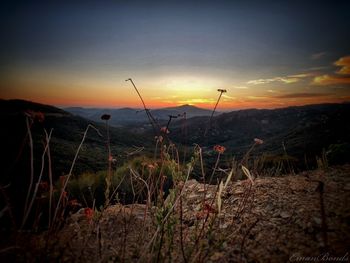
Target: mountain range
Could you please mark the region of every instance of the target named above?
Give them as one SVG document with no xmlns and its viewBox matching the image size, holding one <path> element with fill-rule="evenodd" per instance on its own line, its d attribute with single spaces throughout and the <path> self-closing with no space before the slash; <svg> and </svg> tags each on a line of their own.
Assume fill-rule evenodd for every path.
<svg viewBox="0 0 350 263">
<path fill-rule="evenodd" d="M 180 147 L 185 146 L 190 147 L 194 144 L 198 144 L 203 147 L 205 153 L 210 153 L 214 145 L 220 144 L 226 147 L 225 157 L 230 157 L 242 158 L 245 152 L 252 146 L 254 138 L 261 138 L 265 142 L 254 149 L 254 154 L 266 154 L 272 156 L 282 156 L 287 154 L 294 157 L 304 164 L 308 159 L 315 163 L 315 155 L 321 156 L 323 150 L 328 153 L 337 152 L 333 157 L 333 163 L 349 162 L 350 154 L 350 123 L 347 118 L 350 114 L 350 103 L 341 104 L 323 104 L 267 110 L 249 109 L 217 114 L 209 123 L 211 111 L 187 105 L 171 108 L 152 110 L 153 115 L 157 116 L 160 126 L 167 124 L 168 114 L 175 115 L 185 112 L 189 115 L 187 119 L 181 118 L 174 119 L 168 126 L 170 133 L 166 136 Z M 132 109 L 119 109 L 115 110 L 70 108 L 71 113 L 55 107 L 21 100 L 0 100 L 0 116 L 2 124 L 0 137 L 2 141 L 2 158 L 3 179 L 13 167 L 21 167 L 13 163 L 24 143 L 25 168 L 28 168 L 28 158 L 29 154 L 28 143 L 25 139 L 27 130 L 24 112 L 28 110 L 43 112 L 46 121 L 34 124 L 32 128 L 36 157 L 40 164 L 44 135 L 43 131 L 53 129 L 51 144 L 51 149 L 56 177 L 68 172 L 72 160 L 86 128 L 90 124 L 94 125 L 104 137 L 99 136 L 92 128 L 89 132 L 79 155 L 74 172 L 78 174 L 87 171 L 96 171 L 106 168 L 106 125 L 99 122 L 102 114 L 111 113 L 110 124 L 113 120 L 129 120 L 129 126 L 119 127 L 110 127 L 112 153 L 118 160 L 119 165 L 129 156 L 125 153 L 134 150 L 138 147 L 144 147 L 142 153 L 153 152 L 154 134 L 150 126 L 145 125 L 143 130 L 139 129 L 140 123 L 147 121 L 146 114 L 142 117 Z M 89 115 L 91 119 L 87 119 L 77 115 Z M 137 116 L 133 122 L 131 116 Z"/>
<path fill-rule="evenodd" d="M 122 108 L 118 109 L 104 108 L 94 108 L 72 107 L 62 108 L 66 111 L 74 115 L 80 116 L 97 122 L 101 122 L 101 117 L 103 114 L 107 114 L 111 115 L 110 124 L 114 126 L 119 127 L 129 125 L 140 125 L 148 123 L 148 118 L 146 112 L 143 110 L 135 108 Z M 151 114 L 156 120 L 160 122 L 168 120 L 170 115 L 175 116 L 179 116 L 185 113 L 187 118 L 202 116 L 209 116 L 212 114 L 212 110 L 205 109 L 190 105 L 182 105 L 182 106 L 157 109 L 150 110 Z M 214 115 L 220 114 L 218 111 Z"/>
</svg>

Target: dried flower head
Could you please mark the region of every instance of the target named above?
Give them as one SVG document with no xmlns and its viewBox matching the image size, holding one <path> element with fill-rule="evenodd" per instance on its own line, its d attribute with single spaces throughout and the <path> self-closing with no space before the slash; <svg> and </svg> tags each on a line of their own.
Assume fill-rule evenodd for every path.
<svg viewBox="0 0 350 263">
<path fill-rule="evenodd" d="M 163 140 L 163 136 L 158 136 L 157 139 L 157 141 L 161 143 Z"/>
<path fill-rule="evenodd" d="M 147 163 L 147 167 L 148 169 L 152 170 L 158 167 L 158 165 L 155 161 L 155 163 Z"/>
<path fill-rule="evenodd" d="M 213 148 L 213 150 L 220 154 L 223 154 L 225 152 L 226 148 L 224 146 L 220 145 L 215 145 Z"/>
<path fill-rule="evenodd" d="M 117 161 L 115 157 L 114 159 L 112 155 L 111 154 L 108 159 L 108 161 L 112 163 L 116 163 Z"/>
<path fill-rule="evenodd" d="M 264 141 L 260 139 L 256 138 L 254 140 L 255 143 L 260 145 L 264 143 Z"/>
<path fill-rule="evenodd" d="M 107 114 L 103 114 L 101 117 L 102 120 L 109 120 L 111 117 L 111 115 Z"/>
<path fill-rule="evenodd" d="M 152 170 L 156 167 L 152 164 L 149 164 L 147 165 L 148 169 Z"/>
<path fill-rule="evenodd" d="M 40 191 L 43 191 L 44 192 L 49 190 L 49 186 L 48 182 L 44 181 L 43 181 L 39 183 L 39 187 Z"/>
<path fill-rule="evenodd" d="M 170 132 L 166 127 L 162 127 L 160 130 L 162 133 L 169 134 Z"/>
<path fill-rule="evenodd" d="M 87 207 L 87 208 L 84 209 L 84 213 L 85 217 L 89 220 L 91 220 L 93 217 L 94 212 L 93 209 Z"/>
</svg>

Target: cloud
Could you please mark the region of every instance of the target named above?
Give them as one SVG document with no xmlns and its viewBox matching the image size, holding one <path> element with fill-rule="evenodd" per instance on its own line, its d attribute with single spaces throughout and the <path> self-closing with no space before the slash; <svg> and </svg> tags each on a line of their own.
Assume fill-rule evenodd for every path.
<svg viewBox="0 0 350 263">
<path fill-rule="evenodd" d="M 344 75 L 350 75 L 350 56 L 346 56 L 337 60 L 334 64 L 335 65 L 339 67 L 342 67 L 335 73 L 339 74 Z"/>
<path fill-rule="evenodd" d="M 316 60 L 321 58 L 325 56 L 326 54 L 326 52 L 320 52 L 318 53 L 312 54 L 311 57 L 312 60 Z"/>
<path fill-rule="evenodd" d="M 251 80 L 247 82 L 247 84 L 254 85 L 265 84 L 273 82 L 281 82 L 287 84 L 294 83 L 299 81 L 299 78 L 281 77 L 275 77 L 273 78 L 267 79 L 263 79 Z"/>
<path fill-rule="evenodd" d="M 284 99 L 295 98 L 307 98 L 318 97 L 322 97 L 332 95 L 329 93 L 291 93 L 282 95 L 272 97 L 275 98 Z"/>
<path fill-rule="evenodd" d="M 334 75 L 330 75 L 326 74 L 324 75 L 318 76 L 314 78 L 312 84 L 315 85 L 325 86 L 327 85 L 346 84 L 346 85 L 350 84 L 350 77 L 341 77 Z"/>
<path fill-rule="evenodd" d="M 223 94 L 222 97 L 228 99 L 236 99 L 236 97 L 233 97 L 226 94 Z"/>
<path fill-rule="evenodd" d="M 247 82 L 247 84 L 254 85 L 265 84 L 273 82 L 281 82 L 285 84 L 290 84 L 295 83 L 305 78 L 314 76 L 314 74 L 312 73 L 300 73 L 302 74 L 297 74 L 284 76 L 274 77 L 275 78 L 261 79 L 251 80 Z"/>
<path fill-rule="evenodd" d="M 300 74 L 290 75 L 287 77 L 292 78 L 303 78 L 315 76 L 314 75 L 313 73 L 302 73 Z"/>
<path fill-rule="evenodd" d="M 248 87 L 244 86 L 235 86 L 232 88 L 239 89 L 250 89 Z"/>
<path fill-rule="evenodd" d="M 213 104 L 217 101 L 215 99 L 209 98 L 192 98 L 194 99 L 178 100 L 177 103 L 180 104 L 191 104 L 189 105 L 196 104 Z"/>
<path fill-rule="evenodd" d="M 320 86 L 343 84 L 347 85 L 350 84 L 350 56 L 340 57 L 334 64 L 335 66 L 340 67 L 340 69 L 334 72 L 336 73 L 331 75 L 330 74 L 326 74 L 318 76 L 316 76 L 313 80 L 312 84 L 315 85 L 322 85 Z"/>
</svg>

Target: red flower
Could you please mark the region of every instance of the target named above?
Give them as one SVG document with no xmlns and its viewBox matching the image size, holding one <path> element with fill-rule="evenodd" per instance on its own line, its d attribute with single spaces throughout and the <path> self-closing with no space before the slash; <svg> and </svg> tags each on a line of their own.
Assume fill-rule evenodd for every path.
<svg viewBox="0 0 350 263">
<path fill-rule="evenodd" d="M 161 132 L 165 134 L 169 134 L 170 132 L 166 127 L 162 127 L 160 130 Z"/>
<path fill-rule="evenodd" d="M 212 214 L 217 212 L 215 208 L 214 208 L 210 205 L 206 203 L 205 203 L 203 207 L 203 210 L 197 213 L 196 214 L 196 218 L 200 220 L 201 219 L 203 219 L 210 215 L 212 212 Z"/>
<path fill-rule="evenodd" d="M 215 145 L 213 148 L 213 150 L 220 154 L 223 154 L 225 152 L 226 148 L 224 146 L 220 145 Z"/>
<path fill-rule="evenodd" d="M 94 212 L 93 209 L 87 207 L 87 208 L 84 209 L 84 214 L 87 219 L 91 220 L 93 217 Z"/>
<path fill-rule="evenodd" d="M 48 191 L 49 187 L 48 182 L 42 181 L 44 182 L 40 182 L 39 185 L 39 189 L 42 191 Z"/>
<path fill-rule="evenodd" d="M 111 154 L 108 159 L 109 162 L 115 163 L 117 160 L 114 158 L 113 157 Z"/>
<path fill-rule="evenodd" d="M 24 113 L 26 116 L 30 118 L 34 121 L 40 122 L 40 123 L 44 121 L 45 117 L 45 116 L 42 112 L 38 111 L 26 110 Z"/>
<path fill-rule="evenodd" d="M 204 211 L 207 211 L 209 213 L 215 213 L 216 211 L 212 206 L 206 203 L 204 205 Z"/>
</svg>

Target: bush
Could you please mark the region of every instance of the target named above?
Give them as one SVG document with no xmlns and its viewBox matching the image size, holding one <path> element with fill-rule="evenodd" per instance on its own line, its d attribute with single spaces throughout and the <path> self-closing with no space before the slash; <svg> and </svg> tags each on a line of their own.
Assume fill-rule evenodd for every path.
<svg viewBox="0 0 350 263">
<path fill-rule="evenodd" d="M 119 202 L 126 204 L 138 202 L 143 204 L 148 199 L 148 190 L 151 195 L 151 200 L 156 203 L 167 195 L 172 185 L 173 178 L 177 176 L 175 164 L 173 161 L 163 161 L 157 160 L 156 162 L 146 157 L 136 157 L 123 165 L 112 172 L 111 185 L 110 194 L 111 192 L 111 202 Z M 69 195 L 69 199 L 76 199 L 85 206 L 90 207 L 94 206 L 99 207 L 105 203 L 105 198 L 104 193 L 106 189 L 105 179 L 107 175 L 107 171 L 100 171 L 96 173 L 84 173 L 70 180 L 67 187 L 67 191 Z"/>
<path fill-rule="evenodd" d="M 326 154 L 329 164 L 333 165 L 340 164 L 344 164 L 349 162 L 350 150 L 350 143 L 344 143 L 340 144 L 332 144 L 329 146 L 327 151 Z"/>
</svg>

